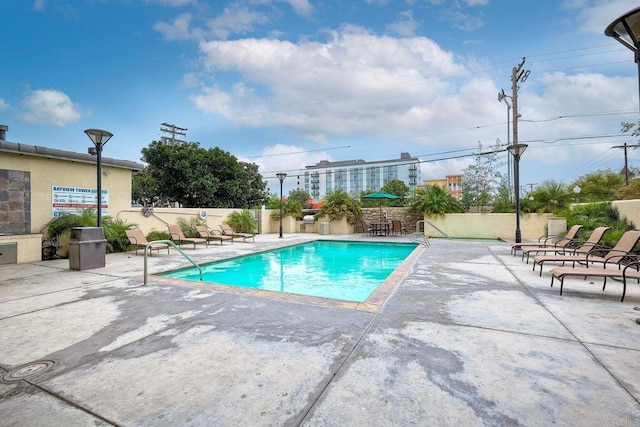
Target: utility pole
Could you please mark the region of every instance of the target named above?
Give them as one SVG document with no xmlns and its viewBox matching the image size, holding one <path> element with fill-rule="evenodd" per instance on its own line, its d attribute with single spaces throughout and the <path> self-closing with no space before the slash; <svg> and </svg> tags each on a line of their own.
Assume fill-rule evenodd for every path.
<svg viewBox="0 0 640 427">
<path fill-rule="evenodd" d="M 176 139 L 176 135 L 185 136 L 188 129 L 179 127 L 173 124 L 169 124 L 165 122 L 162 122 L 160 130 L 163 132 L 171 135 L 171 137 L 161 137 L 161 141 L 172 145 L 176 145 L 180 143 L 187 143 L 183 140 Z"/>
<path fill-rule="evenodd" d="M 624 151 L 624 165 L 625 181 L 625 185 L 629 185 L 629 176 L 628 163 L 628 159 L 627 152 L 629 148 L 634 149 L 640 148 L 640 145 L 630 146 L 627 145 L 627 143 L 623 143 L 625 144 L 621 146 L 615 146 L 611 148 L 622 148 Z"/>
<path fill-rule="evenodd" d="M 530 70 L 523 70 L 522 68 L 527 58 L 523 57 L 522 61 L 517 67 L 513 67 L 511 79 L 512 83 L 512 104 L 513 112 L 512 117 L 513 137 L 512 144 L 514 145 L 518 144 L 518 119 L 520 116 L 518 113 L 518 88 L 519 90 L 518 82 L 525 82 L 528 77 L 530 73 Z"/>
</svg>

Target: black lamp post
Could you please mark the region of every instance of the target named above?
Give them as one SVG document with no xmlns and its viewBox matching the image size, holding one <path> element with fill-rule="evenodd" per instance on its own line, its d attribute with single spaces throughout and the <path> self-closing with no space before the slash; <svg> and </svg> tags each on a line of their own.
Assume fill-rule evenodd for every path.
<svg viewBox="0 0 640 427">
<path fill-rule="evenodd" d="M 520 216 L 520 202 L 519 179 L 519 164 L 520 158 L 528 146 L 527 144 L 512 144 L 507 147 L 507 150 L 513 155 L 514 159 L 514 190 L 516 210 L 516 218 L 515 243 L 521 243 Z"/>
<path fill-rule="evenodd" d="M 283 182 L 287 175 L 286 173 L 277 173 L 276 175 L 280 182 L 280 213 L 279 234 L 279 238 L 283 238 Z"/>
<path fill-rule="evenodd" d="M 101 196 L 102 186 L 101 176 L 102 158 L 101 159 L 102 148 L 113 135 L 113 134 L 107 131 L 99 129 L 88 129 L 84 131 L 92 141 L 95 147 L 89 147 L 89 154 L 97 156 L 97 227 L 102 227 L 102 200 Z"/>
<path fill-rule="evenodd" d="M 619 42 L 634 52 L 634 60 L 638 67 L 639 80 L 640 78 L 640 7 L 638 7 L 621 16 L 612 22 L 605 30 L 605 35 L 614 38 Z M 639 81 L 639 88 L 640 86 L 640 79 Z"/>
</svg>

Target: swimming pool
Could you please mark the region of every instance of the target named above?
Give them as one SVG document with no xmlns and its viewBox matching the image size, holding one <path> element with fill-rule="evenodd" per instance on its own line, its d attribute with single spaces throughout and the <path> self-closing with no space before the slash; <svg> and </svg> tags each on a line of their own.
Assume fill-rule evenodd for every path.
<svg viewBox="0 0 640 427">
<path fill-rule="evenodd" d="M 291 246 L 202 265 L 203 282 L 311 296 L 359 302 L 363 302 L 405 259 L 418 245 L 411 243 L 389 243 L 322 240 Z M 199 272 L 194 267 L 166 273 L 162 276 L 200 282 Z"/>
</svg>

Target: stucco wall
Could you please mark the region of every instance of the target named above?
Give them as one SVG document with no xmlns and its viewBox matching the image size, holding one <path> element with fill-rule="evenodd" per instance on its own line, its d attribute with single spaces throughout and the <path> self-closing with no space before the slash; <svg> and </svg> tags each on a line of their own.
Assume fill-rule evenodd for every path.
<svg viewBox="0 0 640 427">
<path fill-rule="evenodd" d="M 636 229 L 640 229 L 640 199 L 633 200 L 629 200 L 615 201 L 611 204 L 618 209 L 621 215 L 625 217 L 630 221 L 634 223 Z"/>
<path fill-rule="evenodd" d="M 3 152 L 0 156 L 0 169 L 30 171 L 31 189 L 31 233 L 39 233 L 41 228 L 52 218 L 52 186 L 59 186 L 96 188 L 96 165 L 92 164 L 59 159 L 24 155 Z M 132 173 L 130 169 L 102 165 L 102 188 L 109 191 L 109 215 L 114 216 L 120 211 L 131 207 L 131 187 Z"/>
<path fill-rule="evenodd" d="M 514 240 L 515 236 L 516 219 L 514 213 L 466 213 L 462 214 L 448 214 L 438 217 L 425 217 L 425 220 L 430 222 L 449 236 L 453 238 L 499 238 L 505 240 Z M 520 223 L 521 235 L 523 239 L 536 239 L 545 234 L 545 227 L 551 214 L 528 214 L 521 216 Z M 426 230 L 427 236 L 442 237 L 440 233 L 432 227 L 427 224 Z"/>
</svg>

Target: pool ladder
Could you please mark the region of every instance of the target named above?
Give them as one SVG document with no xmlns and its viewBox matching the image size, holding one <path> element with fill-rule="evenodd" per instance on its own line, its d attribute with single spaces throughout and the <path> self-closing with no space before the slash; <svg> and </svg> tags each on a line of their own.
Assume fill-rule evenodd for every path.
<svg viewBox="0 0 640 427">
<path fill-rule="evenodd" d="M 145 246 L 144 259 L 144 274 L 143 285 L 147 285 L 147 276 L 148 270 L 147 257 L 150 250 L 148 251 L 154 244 L 159 243 L 168 244 L 172 246 L 177 251 L 195 267 L 199 270 L 199 277 L 201 282 L 203 280 L 201 267 L 188 255 L 176 245 L 173 241 L 169 240 L 157 240 L 149 243 Z"/>
</svg>

